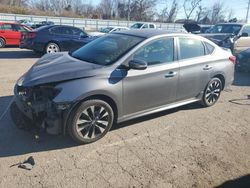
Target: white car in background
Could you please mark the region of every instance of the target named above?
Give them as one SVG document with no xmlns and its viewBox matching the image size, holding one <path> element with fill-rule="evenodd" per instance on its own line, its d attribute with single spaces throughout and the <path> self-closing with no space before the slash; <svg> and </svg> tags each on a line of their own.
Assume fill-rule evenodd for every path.
<svg viewBox="0 0 250 188">
<path fill-rule="evenodd" d="M 118 27 L 114 26 L 110 26 L 108 27 L 102 28 L 98 31 L 94 32 L 90 32 L 88 33 L 92 36 L 100 36 L 110 33 L 117 31 L 128 30 L 130 29 L 128 27 L 124 27 L 116 26 Z"/>
<path fill-rule="evenodd" d="M 145 23 L 139 22 L 134 24 L 129 28 L 132 29 L 156 29 L 157 28 L 155 24 L 151 23 Z"/>
</svg>

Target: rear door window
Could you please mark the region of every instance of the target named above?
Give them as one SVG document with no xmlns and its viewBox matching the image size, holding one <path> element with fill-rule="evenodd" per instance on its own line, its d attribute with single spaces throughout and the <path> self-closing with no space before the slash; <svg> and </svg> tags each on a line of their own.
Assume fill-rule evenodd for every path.
<svg viewBox="0 0 250 188">
<path fill-rule="evenodd" d="M 16 24 L 13 24 L 12 27 L 14 31 L 16 31 L 25 32 L 26 30 L 27 29 L 23 29 L 25 28 L 21 26 Z"/>
<path fill-rule="evenodd" d="M 61 31 L 63 35 L 73 35 L 73 31 L 72 28 L 68 27 L 61 27 Z"/>
<path fill-rule="evenodd" d="M 203 44 L 200 40 L 191 38 L 179 38 L 179 45 L 180 55 L 180 59 L 186 59 L 198 57 L 206 55 L 205 52 L 205 48 Z"/>
<path fill-rule="evenodd" d="M 3 24 L 2 27 L 3 30 L 9 30 L 13 31 L 12 24 Z"/>
<path fill-rule="evenodd" d="M 54 34 L 60 34 L 58 35 L 62 34 L 62 32 L 61 27 L 52 27 L 54 28 L 50 29 L 50 32 Z"/>
<path fill-rule="evenodd" d="M 88 35 L 86 33 L 81 30 L 77 28 L 71 28 L 72 30 L 73 35 L 77 36 L 81 36 L 82 37 Z"/>
</svg>

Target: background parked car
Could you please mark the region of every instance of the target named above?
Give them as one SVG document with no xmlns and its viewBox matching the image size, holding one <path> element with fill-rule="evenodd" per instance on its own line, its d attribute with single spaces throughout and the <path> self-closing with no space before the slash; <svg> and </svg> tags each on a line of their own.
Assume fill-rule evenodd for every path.
<svg viewBox="0 0 250 188">
<path fill-rule="evenodd" d="M 236 59 L 236 71 L 239 72 L 250 72 L 250 48 L 249 48 L 245 50 L 240 52 L 240 53 L 237 54 Z"/>
<path fill-rule="evenodd" d="M 44 26 L 37 29 L 31 31 L 24 35 L 23 36 L 21 41 L 20 48 L 24 48 L 34 50 L 35 52 L 44 53 L 53 53 L 61 51 L 73 51 L 81 47 L 87 43 L 95 39 L 96 37 L 89 36 L 89 35 L 82 30 L 78 28 L 70 26 L 55 25 L 51 25 L 49 26 Z"/>
<path fill-rule="evenodd" d="M 32 30 L 31 29 L 31 28 L 22 24 L 17 23 L 1 22 L 0 23 L 0 48 L 6 47 L 4 46 L 7 45 L 19 45 L 21 39 L 22 33 L 26 33 Z"/>
<path fill-rule="evenodd" d="M 113 26 L 109 27 L 101 28 L 100 31 L 96 32 L 90 32 L 88 33 L 92 36 L 100 36 L 110 33 L 117 31 L 128 30 L 130 29 L 127 27 L 120 27 Z"/>
<path fill-rule="evenodd" d="M 200 34 L 205 33 L 210 29 L 211 29 L 213 25 L 203 25 L 199 24 L 195 21 L 186 21 L 188 22 L 184 23 L 183 27 L 187 32 L 195 34 Z"/>
<path fill-rule="evenodd" d="M 222 24 L 217 24 L 215 25 L 204 34 L 201 34 L 201 36 L 205 37 L 212 41 L 218 45 L 222 47 L 228 48 L 232 50 L 233 52 L 233 46 L 235 41 L 243 26 L 243 24 L 239 23 L 220 23 Z"/>
<path fill-rule="evenodd" d="M 235 41 L 233 50 L 234 54 L 238 54 L 243 51 L 249 48 L 250 48 L 250 24 L 244 24 L 237 37 L 236 41 Z"/>
<path fill-rule="evenodd" d="M 54 25 L 54 22 L 50 21 L 43 21 L 37 24 L 33 24 L 32 27 L 34 29 L 44 26 L 50 25 Z"/>
<path fill-rule="evenodd" d="M 134 24 L 129 28 L 134 29 L 148 29 L 148 28 L 152 29 L 156 29 L 156 25 L 152 23 L 143 23 L 139 22 Z"/>
<path fill-rule="evenodd" d="M 24 20 L 26 19 L 22 20 L 20 20 L 16 22 L 24 25 L 25 25 L 29 27 L 31 27 L 35 24 L 31 21 L 29 20 Z"/>
</svg>

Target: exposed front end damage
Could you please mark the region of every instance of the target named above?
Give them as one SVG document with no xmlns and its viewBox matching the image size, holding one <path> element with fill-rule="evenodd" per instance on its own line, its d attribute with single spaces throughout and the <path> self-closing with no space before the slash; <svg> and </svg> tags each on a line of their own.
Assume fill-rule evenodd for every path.
<svg viewBox="0 0 250 188">
<path fill-rule="evenodd" d="M 60 89 L 55 88 L 53 84 L 48 85 L 44 85 L 31 87 L 25 87 L 16 85 L 14 90 L 15 98 L 14 102 L 11 107 L 11 112 L 12 118 L 17 126 L 20 128 L 28 129 L 35 128 L 36 130 L 45 129 L 50 134 L 58 134 L 62 133 L 62 127 L 64 120 L 64 114 L 71 105 L 67 103 L 60 104 L 53 102 L 53 98 L 54 98 L 60 93 Z"/>
</svg>

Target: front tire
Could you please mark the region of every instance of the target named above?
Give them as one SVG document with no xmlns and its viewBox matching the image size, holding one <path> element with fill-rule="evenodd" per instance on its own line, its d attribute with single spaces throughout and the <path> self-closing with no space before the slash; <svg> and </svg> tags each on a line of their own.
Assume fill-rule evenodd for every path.
<svg viewBox="0 0 250 188">
<path fill-rule="evenodd" d="M 211 79 L 206 88 L 204 91 L 202 102 L 203 106 L 208 107 L 214 105 L 218 100 L 220 96 L 220 94 L 222 90 L 222 83 L 220 79 L 218 78 L 214 78 L 212 79 Z"/>
<path fill-rule="evenodd" d="M 5 40 L 2 38 L 0 38 L 0 48 L 4 48 L 6 44 Z"/>
<path fill-rule="evenodd" d="M 92 99 L 94 100 L 89 100 L 85 101 L 81 104 L 71 113 L 68 124 L 68 132 L 72 139 L 78 143 L 81 144 L 86 144 L 94 142 L 100 139 L 105 136 L 112 126 L 114 121 L 114 113 L 110 105 L 104 101 L 96 99 Z"/>
</svg>

